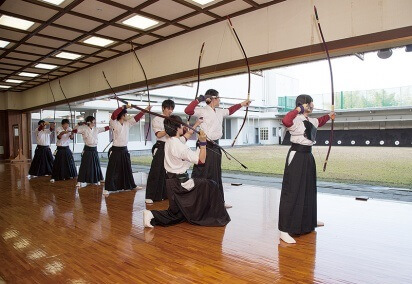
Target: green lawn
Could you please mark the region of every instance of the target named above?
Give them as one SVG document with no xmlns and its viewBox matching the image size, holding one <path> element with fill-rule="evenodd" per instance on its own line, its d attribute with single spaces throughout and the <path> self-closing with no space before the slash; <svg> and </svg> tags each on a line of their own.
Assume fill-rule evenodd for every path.
<svg viewBox="0 0 412 284">
<path fill-rule="evenodd" d="M 322 171 L 327 151 L 327 147 L 313 147 L 313 154 L 316 160 L 319 180 L 327 181 L 351 183 L 358 183 L 399 187 L 412 189 L 412 148 L 398 147 L 340 147 L 334 146 L 331 151 L 326 172 Z M 227 148 L 230 153 L 248 167 L 247 171 L 235 162 L 227 160 L 225 156 L 223 158 L 222 167 L 224 171 L 233 171 L 256 175 L 281 176 L 283 173 L 288 146 L 270 145 L 272 146 L 260 146 L 233 148 Z M 152 159 L 150 155 L 140 157 L 132 157 L 132 163 L 150 165 Z"/>
</svg>

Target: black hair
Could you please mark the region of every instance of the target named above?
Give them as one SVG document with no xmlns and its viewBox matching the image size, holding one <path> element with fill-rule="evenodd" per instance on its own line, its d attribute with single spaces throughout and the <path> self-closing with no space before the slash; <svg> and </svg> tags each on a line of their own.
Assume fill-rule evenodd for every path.
<svg viewBox="0 0 412 284">
<path fill-rule="evenodd" d="M 214 97 L 218 97 L 219 93 L 217 90 L 213 89 L 208 89 L 205 94 L 206 102 L 208 104 L 210 104 L 212 98 Z M 209 99 L 211 100 L 208 100 Z"/>
<path fill-rule="evenodd" d="M 303 94 L 299 95 L 296 99 L 296 103 L 295 101 L 296 107 L 297 107 L 304 104 L 308 104 L 312 102 L 313 102 L 313 100 L 311 96 L 306 94 Z"/>
<path fill-rule="evenodd" d="M 90 123 L 94 121 L 96 119 L 92 116 L 87 116 L 85 120 L 86 123 Z"/>
<path fill-rule="evenodd" d="M 174 110 L 173 109 L 175 108 L 175 104 L 173 100 L 169 99 L 165 100 L 162 103 L 162 110 L 166 108 Z"/>
<path fill-rule="evenodd" d="M 177 129 L 181 127 L 182 125 L 182 118 L 176 115 L 171 115 L 170 118 L 165 118 L 164 121 L 165 132 L 170 136 L 168 137 L 173 137 L 177 135 Z M 176 121 L 172 121 L 171 119 L 176 120 Z M 177 121 L 181 122 L 180 123 L 176 122 Z"/>
<path fill-rule="evenodd" d="M 127 114 L 127 111 L 128 110 L 124 109 L 118 114 L 117 119 L 118 120 L 120 120 L 123 115 Z"/>
<path fill-rule="evenodd" d="M 67 119 L 63 119 L 61 123 L 62 125 L 66 124 L 70 124 L 70 121 Z"/>
<path fill-rule="evenodd" d="M 38 125 L 42 125 L 40 124 L 45 123 L 45 121 L 43 120 L 39 120 Z"/>
</svg>

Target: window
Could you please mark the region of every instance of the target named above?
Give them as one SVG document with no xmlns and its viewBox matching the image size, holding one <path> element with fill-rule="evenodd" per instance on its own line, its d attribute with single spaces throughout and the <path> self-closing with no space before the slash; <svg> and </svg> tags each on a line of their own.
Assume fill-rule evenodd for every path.
<svg viewBox="0 0 412 284">
<path fill-rule="evenodd" d="M 231 121 L 230 119 L 224 118 L 223 123 L 223 135 L 222 139 L 231 139 Z"/>
<path fill-rule="evenodd" d="M 32 119 L 32 125 L 31 130 L 32 128 L 31 136 L 32 144 L 37 144 L 36 137 L 35 129 L 38 128 L 38 121 L 40 120 L 38 120 L 33 121 Z"/>
<path fill-rule="evenodd" d="M 55 129 L 50 135 L 50 142 L 51 146 L 52 144 L 56 144 L 57 140 L 56 130 L 56 126 Z"/>
<path fill-rule="evenodd" d="M 83 136 L 80 134 L 76 134 L 75 137 L 75 143 L 84 143 Z"/>
<path fill-rule="evenodd" d="M 144 121 L 140 120 L 140 121 L 131 127 L 129 131 L 129 141 L 142 141 L 144 140 L 144 136 L 143 131 Z M 133 119 L 132 117 L 131 119 Z"/>
<path fill-rule="evenodd" d="M 267 141 L 268 139 L 268 129 L 267 127 L 265 128 L 260 128 L 260 140 L 263 141 Z"/>
<path fill-rule="evenodd" d="M 68 113 L 68 118 L 70 122 L 69 125 L 69 127 L 74 129 L 79 121 L 77 118 L 81 118 L 80 122 L 82 120 L 84 120 L 83 115 L 84 117 L 84 113 L 76 111 L 72 112 L 74 113 Z M 74 142 L 75 144 L 80 143 L 84 143 L 83 137 L 81 134 L 78 134 L 74 135 Z M 73 144 L 73 140 L 71 140 L 70 143 Z M 94 112 L 92 115 L 95 116 Z M 60 126 L 61 126 L 60 122 L 59 125 Z"/>
</svg>

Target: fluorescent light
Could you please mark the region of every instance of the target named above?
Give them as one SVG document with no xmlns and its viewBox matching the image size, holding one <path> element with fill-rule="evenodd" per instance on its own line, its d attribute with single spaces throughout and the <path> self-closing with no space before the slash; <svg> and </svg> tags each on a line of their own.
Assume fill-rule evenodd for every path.
<svg viewBox="0 0 412 284">
<path fill-rule="evenodd" d="M 9 44 L 11 43 L 7 41 L 0 40 L 0 48 L 4 48 Z"/>
<path fill-rule="evenodd" d="M 70 59 L 70 60 L 74 60 L 82 56 L 83 55 L 73 53 L 65 52 L 61 52 L 55 55 L 55 56 L 59 58 Z"/>
<path fill-rule="evenodd" d="M 40 74 L 26 72 L 22 72 L 17 75 L 21 76 L 30 77 L 35 77 L 39 75 Z"/>
<path fill-rule="evenodd" d="M 5 89 L 11 88 L 11 86 L 1 85 L 0 84 L 0 88 Z"/>
<path fill-rule="evenodd" d="M 205 5 L 211 2 L 216 1 L 214 0 L 192 0 L 192 1 L 202 5 Z"/>
<path fill-rule="evenodd" d="M 47 69 L 52 70 L 50 69 L 55 69 L 57 66 L 56 65 L 46 64 L 40 63 L 34 66 L 36 68 Z"/>
<path fill-rule="evenodd" d="M 145 17 L 138 15 L 136 15 L 126 20 L 122 21 L 123 24 L 136 28 L 144 30 L 150 27 L 157 25 L 159 22 Z"/>
<path fill-rule="evenodd" d="M 64 2 L 66 0 L 42 0 L 40 1 L 45 2 L 55 5 L 57 5 L 57 6 Z"/>
<path fill-rule="evenodd" d="M 92 45 L 104 47 L 113 43 L 114 41 L 107 39 L 99 37 L 94 36 L 82 41 L 85 43 Z"/>
<path fill-rule="evenodd" d="M 8 79 L 4 82 L 11 83 L 15 83 L 19 84 L 25 82 L 21 80 Z"/>
<path fill-rule="evenodd" d="M 28 30 L 34 23 L 35 22 L 25 20 L 18 18 L 5 15 L 1 15 L 0 18 L 0 25 L 6 26 L 18 29 L 24 30 Z"/>
</svg>

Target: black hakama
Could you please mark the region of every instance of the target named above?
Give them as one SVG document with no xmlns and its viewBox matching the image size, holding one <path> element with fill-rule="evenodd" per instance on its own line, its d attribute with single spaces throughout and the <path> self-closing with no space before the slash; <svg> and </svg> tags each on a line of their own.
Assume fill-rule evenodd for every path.
<svg viewBox="0 0 412 284">
<path fill-rule="evenodd" d="M 221 167 L 222 159 L 222 153 L 220 148 L 216 146 L 209 142 L 207 142 L 206 151 L 206 159 L 204 164 L 194 165 L 191 177 L 194 178 L 201 178 L 208 179 L 212 180 L 216 182 L 221 193 L 222 198 L 224 202 L 224 196 L 222 180 L 222 171 Z"/>
<path fill-rule="evenodd" d="M 56 180 L 54 181 L 69 179 L 77 176 L 77 172 L 72 153 L 69 146 L 61 147 L 63 146 L 58 146 L 53 165 L 52 175 L 52 179 Z"/>
<path fill-rule="evenodd" d="M 177 178 L 168 178 L 166 181 L 166 185 L 169 202 L 169 207 L 167 210 L 159 211 L 153 210 L 151 211 L 154 217 L 151 221 L 151 224 L 155 226 L 168 226 L 180 223 L 186 221 L 192 224 L 203 226 L 224 226 L 230 222 L 230 218 L 225 208 L 221 193 L 217 185 L 214 181 L 205 179 L 194 179 L 194 187 L 190 190 L 185 189 Z"/>
<path fill-rule="evenodd" d="M 109 160 L 107 168 L 105 183 L 105 190 L 110 191 L 128 190 L 136 188 L 136 185 L 134 181 L 131 165 L 130 155 L 126 146 L 124 147 L 119 147 L 113 146 L 109 151 Z"/>
<path fill-rule="evenodd" d="M 45 146 L 37 145 L 35 152 L 29 171 L 29 175 L 34 176 L 41 176 L 50 175 L 52 174 L 53 164 L 54 159 L 49 146 Z"/>
<path fill-rule="evenodd" d="M 98 154 L 97 147 L 90 147 L 85 145 L 82 153 L 81 162 L 79 170 L 79 174 L 77 180 L 78 182 L 95 184 L 103 180 L 103 176 L 102 173 Z"/>
<path fill-rule="evenodd" d="M 317 194 L 316 171 L 316 166 L 314 158 L 311 152 L 311 146 L 307 146 L 296 144 L 292 144 L 287 156 L 286 161 L 283 179 L 279 210 L 279 222 L 278 226 L 280 231 L 286 232 L 292 235 L 299 235 L 309 233 L 313 231 L 317 225 Z M 292 150 L 296 152 L 291 162 L 288 166 L 289 156 Z"/>
<path fill-rule="evenodd" d="M 161 141 L 157 141 L 152 149 L 152 153 L 154 153 L 153 159 L 151 165 L 147 181 L 146 194 L 146 199 L 150 199 L 154 201 L 159 201 L 163 200 L 167 198 L 166 187 L 166 181 L 165 177 L 166 173 L 164 166 L 164 162 L 165 154 L 164 150 L 165 142 Z"/>
</svg>

